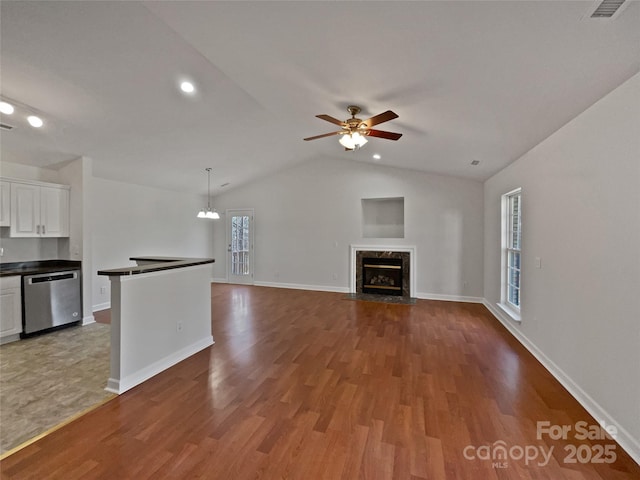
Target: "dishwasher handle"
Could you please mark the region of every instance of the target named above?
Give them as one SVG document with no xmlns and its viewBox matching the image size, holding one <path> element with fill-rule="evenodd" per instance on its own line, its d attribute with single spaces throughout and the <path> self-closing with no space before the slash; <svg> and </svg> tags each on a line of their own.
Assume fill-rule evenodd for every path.
<svg viewBox="0 0 640 480">
<path fill-rule="evenodd" d="M 74 279 L 77 278 L 77 272 L 66 272 L 62 273 L 58 273 L 33 276 L 28 278 L 28 285 L 41 283 L 52 282 L 62 280 Z"/>
</svg>

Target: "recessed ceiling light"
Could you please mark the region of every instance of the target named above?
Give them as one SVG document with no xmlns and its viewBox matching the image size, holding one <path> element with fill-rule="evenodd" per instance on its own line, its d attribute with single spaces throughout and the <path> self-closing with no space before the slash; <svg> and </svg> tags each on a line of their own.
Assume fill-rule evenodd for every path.
<svg viewBox="0 0 640 480">
<path fill-rule="evenodd" d="M 35 128 L 39 128 L 42 127 L 44 123 L 42 119 L 36 116 L 32 115 L 27 117 L 27 119 L 30 125 Z"/>
<path fill-rule="evenodd" d="M 13 105 L 3 101 L 0 101 L 0 112 L 4 114 L 10 115 L 14 113 L 14 109 Z"/>
<path fill-rule="evenodd" d="M 195 88 L 194 84 L 188 81 L 182 81 L 180 85 L 180 88 L 182 92 L 189 94 L 191 94 L 195 92 Z"/>
<path fill-rule="evenodd" d="M 378 160 L 382 159 L 380 158 L 382 157 L 378 154 L 374 154 L 373 157 L 373 159 Z"/>
</svg>

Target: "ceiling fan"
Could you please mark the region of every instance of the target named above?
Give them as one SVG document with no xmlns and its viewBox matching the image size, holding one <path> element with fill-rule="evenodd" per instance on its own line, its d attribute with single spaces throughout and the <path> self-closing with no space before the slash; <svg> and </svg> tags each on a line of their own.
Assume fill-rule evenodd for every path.
<svg viewBox="0 0 640 480">
<path fill-rule="evenodd" d="M 306 138 L 303 140 L 308 141 L 335 135 L 343 135 L 339 141 L 345 148 L 345 150 L 354 150 L 362 146 L 367 143 L 367 136 L 377 137 L 397 141 L 403 134 L 379 130 L 370 127 L 398 118 L 397 114 L 389 110 L 363 121 L 355 116 L 362 110 L 359 106 L 351 105 L 347 109 L 353 118 L 342 121 L 325 114 L 316 115 L 316 117 L 337 125 L 343 128 L 342 130 Z"/>
</svg>

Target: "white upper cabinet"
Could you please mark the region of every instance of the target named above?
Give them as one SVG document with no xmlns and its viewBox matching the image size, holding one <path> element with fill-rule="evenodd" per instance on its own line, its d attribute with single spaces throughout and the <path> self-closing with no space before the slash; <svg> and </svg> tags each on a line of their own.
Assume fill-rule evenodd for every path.
<svg viewBox="0 0 640 480">
<path fill-rule="evenodd" d="M 40 237 L 40 199 L 39 195 L 40 187 L 32 185 L 16 183 L 11 183 L 11 213 L 10 236 L 15 237 Z"/>
<path fill-rule="evenodd" d="M 45 186 L 11 182 L 11 206 L 10 237 L 69 237 L 69 187 Z"/>
<path fill-rule="evenodd" d="M 0 181 L 0 226 L 10 226 L 10 183 L 6 181 Z"/>
<path fill-rule="evenodd" d="M 69 190 L 65 188 L 40 187 L 40 208 L 41 236 L 46 237 L 69 237 Z"/>
</svg>

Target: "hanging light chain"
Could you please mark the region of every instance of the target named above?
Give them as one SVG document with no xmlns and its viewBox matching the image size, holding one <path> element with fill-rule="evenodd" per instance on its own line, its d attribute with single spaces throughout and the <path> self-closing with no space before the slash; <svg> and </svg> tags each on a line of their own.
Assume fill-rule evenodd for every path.
<svg viewBox="0 0 640 480">
<path fill-rule="evenodd" d="M 210 203 L 210 174 L 212 169 L 210 167 L 206 168 L 206 169 L 208 176 L 208 202 L 207 207 L 209 211 L 211 210 Z"/>
</svg>

